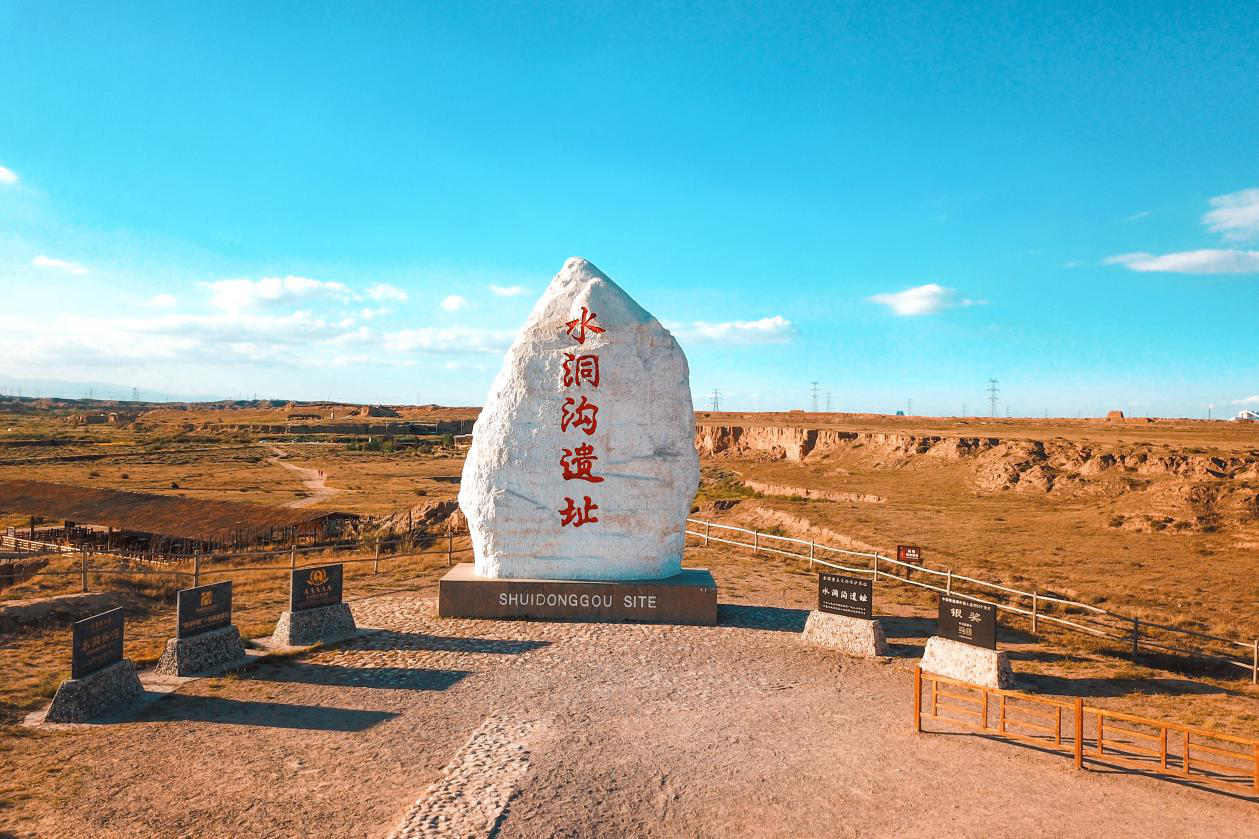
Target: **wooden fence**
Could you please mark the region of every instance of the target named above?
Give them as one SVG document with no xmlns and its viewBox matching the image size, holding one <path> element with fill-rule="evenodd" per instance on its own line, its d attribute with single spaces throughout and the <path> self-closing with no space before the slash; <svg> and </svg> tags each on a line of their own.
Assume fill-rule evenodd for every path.
<svg viewBox="0 0 1259 839">
<path fill-rule="evenodd" d="M 455 546 L 456 539 L 465 539 L 470 534 L 466 532 L 432 535 L 431 550 L 416 550 L 412 543 L 410 551 L 401 550 L 406 543 L 401 540 L 376 542 L 367 546 L 328 545 L 302 548 L 294 547 L 281 551 L 195 555 L 187 558 L 184 563 L 191 566 L 187 571 L 169 567 L 174 563 L 163 563 L 162 567 L 135 568 L 126 566 L 139 562 L 133 557 L 81 551 L 71 548 L 58 552 L 79 554 L 78 568 L 65 569 L 40 569 L 40 576 L 79 576 L 82 592 L 88 592 L 90 576 L 170 577 L 187 580 L 191 587 L 200 586 L 206 577 L 245 573 L 292 571 L 303 566 L 298 563 L 298 555 L 348 548 L 365 548 L 372 555 L 320 556 L 318 564 L 346 564 L 373 563 L 373 573 L 378 572 L 381 562 L 428 556 L 445 556 L 448 566 L 453 565 L 457 556 L 471 551 L 471 546 Z M 287 564 L 251 565 L 225 565 L 221 563 L 252 558 L 287 560 Z"/>
<path fill-rule="evenodd" d="M 1142 619 L 1035 590 L 1029 592 L 960 574 L 894 559 L 879 553 L 847 550 L 804 539 L 776 535 L 698 519 L 687 519 L 686 534 L 700 539 L 705 546 L 714 543 L 750 548 L 754 553 L 778 555 L 851 573 L 871 576 L 874 582 L 895 582 L 944 593 L 958 594 L 1028 619 L 1034 635 L 1044 623 L 1075 632 L 1119 642 L 1129 648 L 1134 659 L 1143 651 L 1177 655 L 1225 664 L 1249 671 L 1252 683 L 1259 684 L 1259 639 L 1243 641 Z M 751 542 L 726 537 L 720 534 L 744 534 L 751 537 Z M 1241 648 L 1249 654 L 1240 659 L 1234 651 Z"/>
<path fill-rule="evenodd" d="M 916 731 L 922 733 L 924 720 L 967 728 L 990 736 L 1024 742 L 1052 752 L 1070 753 L 1078 770 L 1092 764 L 1121 767 L 1198 784 L 1206 783 L 1242 795 L 1259 796 L 1259 741 L 1209 730 L 1086 705 L 1081 697 L 1069 701 L 980 686 L 940 676 L 915 668 L 913 723 Z"/>
</svg>

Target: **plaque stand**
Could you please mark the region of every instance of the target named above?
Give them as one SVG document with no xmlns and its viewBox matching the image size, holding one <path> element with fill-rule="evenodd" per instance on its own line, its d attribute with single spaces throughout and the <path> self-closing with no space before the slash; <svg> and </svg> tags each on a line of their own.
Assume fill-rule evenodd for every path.
<svg viewBox="0 0 1259 839">
<path fill-rule="evenodd" d="M 233 624 L 222 628 L 190 637 L 169 639 L 165 649 L 153 672 L 163 675 L 185 676 L 219 670 L 236 663 L 242 663 L 247 659 L 238 629 Z"/>
<path fill-rule="evenodd" d="M 272 646 L 297 647 L 343 640 L 357 632 L 357 627 L 348 604 L 342 602 L 330 605 L 295 611 L 285 611 L 281 616 L 271 638 Z"/>
<path fill-rule="evenodd" d="M 126 658 L 80 678 L 66 680 L 61 683 L 45 716 L 45 721 L 52 723 L 83 723 L 139 696 L 143 691 L 134 663 Z"/>
<path fill-rule="evenodd" d="M 890 655 L 882 628 L 876 620 L 853 617 L 814 610 L 809 613 L 801 639 L 804 643 L 834 649 L 849 655 L 861 657 L 884 657 Z"/>
<path fill-rule="evenodd" d="M 979 647 L 933 635 L 928 641 L 920 666 L 924 671 L 984 687 L 1004 689 L 1014 688 L 1015 679 L 1006 652 Z"/>
<path fill-rule="evenodd" d="M 683 569 L 678 575 L 658 580 L 615 581 L 587 581 L 484 577 L 475 573 L 473 563 L 459 563 L 439 581 L 438 613 L 442 617 L 500 619 L 546 619 L 578 621 L 668 623 L 695 625 L 714 625 L 717 621 L 717 588 L 711 573 L 705 569 Z"/>
</svg>

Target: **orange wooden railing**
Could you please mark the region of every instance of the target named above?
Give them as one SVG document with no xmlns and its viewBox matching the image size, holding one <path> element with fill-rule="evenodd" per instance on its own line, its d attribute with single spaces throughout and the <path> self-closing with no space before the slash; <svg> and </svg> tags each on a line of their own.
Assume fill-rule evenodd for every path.
<svg viewBox="0 0 1259 839">
<path fill-rule="evenodd" d="M 1210 784 L 1242 794 L 1259 796 L 1259 740 L 1086 705 L 1080 697 L 1069 701 L 971 684 L 915 669 L 914 700 L 914 727 L 920 733 L 926 720 L 964 727 L 992 736 L 1024 742 L 1044 749 L 1072 754 L 1077 769 L 1089 763 L 1126 767 L 1157 775 Z"/>
</svg>

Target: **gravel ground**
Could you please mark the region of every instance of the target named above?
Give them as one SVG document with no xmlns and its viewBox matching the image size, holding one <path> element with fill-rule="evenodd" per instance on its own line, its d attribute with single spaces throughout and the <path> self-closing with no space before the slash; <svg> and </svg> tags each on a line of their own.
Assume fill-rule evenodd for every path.
<svg viewBox="0 0 1259 839">
<path fill-rule="evenodd" d="M 911 660 L 861 661 L 799 643 L 805 611 L 723 602 L 720 627 L 691 627 L 440 620 L 430 595 L 406 594 L 355 603 L 358 624 L 376 629 L 337 647 L 267 664 L 237 676 L 196 681 L 144 709 L 133 722 L 48 731 L 12 740 L 0 755 L 0 771 L 29 779 L 30 796 L 0 811 L 0 828 L 18 836 L 181 837 L 658 836 L 956 836 L 978 831 L 995 836 L 1259 836 L 1259 805 L 1132 774 L 1073 771 L 1069 759 L 969 736 L 913 733 Z"/>
</svg>

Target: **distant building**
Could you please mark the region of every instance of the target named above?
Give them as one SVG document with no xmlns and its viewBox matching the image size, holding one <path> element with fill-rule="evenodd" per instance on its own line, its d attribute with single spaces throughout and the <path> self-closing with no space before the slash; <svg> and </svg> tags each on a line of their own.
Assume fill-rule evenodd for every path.
<svg viewBox="0 0 1259 839">
<path fill-rule="evenodd" d="M 1109 421 L 1123 421 L 1125 417 L 1123 410 L 1112 410 L 1107 413 L 1106 420 Z"/>
<path fill-rule="evenodd" d="M 1234 421 L 1243 422 L 1259 422 L 1259 412 L 1247 409 L 1242 409 L 1234 419 Z"/>
</svg>

